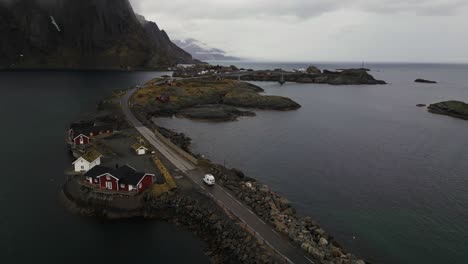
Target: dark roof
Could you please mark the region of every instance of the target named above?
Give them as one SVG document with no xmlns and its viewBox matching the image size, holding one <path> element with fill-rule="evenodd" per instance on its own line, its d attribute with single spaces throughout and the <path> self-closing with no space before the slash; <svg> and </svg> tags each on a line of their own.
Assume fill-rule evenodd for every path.
<svg viewBox="0 0 468 264">
<path fill-rule="evenodd" d="M 112 173 L 111 173 L 112 175 L 120 180 L 122 180 L 136 173 L 136 170 L 127 165 L 125 165 L 118 168 L 119 169 L 114 169 Z"/>
<path fill-rule="evenodd" d="M 92 168 L 92 169 L 85 173 L 86 178 L 87 177 L 96 178 L 101 175 L 108 173 L 112 171 L 112 169 L 102 166 L 96 166 Z"/>
<path fill-rule="evenodd" d="M 147 173 L 135 172 L 137 171 L 128 165 L 124 165 L 116 169 L 102 166 L 96 166 L 90 170 L 84 175 L 87 177 L 96 178 L 100 176 L 105 174 L 109 174 L 113 176 L 118 179 L 120 183 L 130 185 L 134 185 L 138 184 L 141 180 Z"/>
<path fill-rule="evenodd" d="M 102 131 L 113 131 L 114 129 L 114 125 L 110 124 L 106 124 L 100 123 L 100 124 L 89 122 L 83 122 L 81 123 L 76 123 L 71 125 L 70 129 L 72 129 L 75 137 L 80 135 L 81 134 L 82 134 L 89 137 L 90 133 L 97 134 Z"/>
<path fill-rule="evenodd" d="M 126 175 L 128 176 L 124 178 L 119 182 L 129 185 L 137 185 L 146 174 L 147 173 L 141 173 L 135 172 L 128 175 Z"/>
</svg>

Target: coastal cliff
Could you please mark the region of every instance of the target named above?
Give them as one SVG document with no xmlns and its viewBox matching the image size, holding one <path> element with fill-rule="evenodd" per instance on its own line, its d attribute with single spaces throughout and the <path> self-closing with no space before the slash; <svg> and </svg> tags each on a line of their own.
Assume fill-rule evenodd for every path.
<svg viewBox="0 0 468 264">
<path fill-rule="evenodd" d="M 0 32 L 3 40 L 0 44 L 0 69 L 112 69 L 116 70 L 143 69 L 160 69 L 179 63 L 191 63 L 195 62 L 190 55 L 172 43 L 166 33 L 160 30 L 155 23 L 139 20 L 128 0 L 57 0 L 53 1 L 37 0 L 12 0 L 10 1 L 0 1 Z"/>
</svg>

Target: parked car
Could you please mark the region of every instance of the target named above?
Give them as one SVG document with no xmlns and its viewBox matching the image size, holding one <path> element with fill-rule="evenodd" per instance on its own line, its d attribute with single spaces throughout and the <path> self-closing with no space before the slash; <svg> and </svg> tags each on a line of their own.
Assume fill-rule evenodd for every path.
<svg viewBox="0 0 468 264">
<path fill-rule="evenodd" d="M 215 178 L 214 176 L 210 174 L 206 174 L 203 178 L 203 180 L 205 183 L 206 184 L 210 186 L 216 185 L 215 184 Z"/>
</svg>

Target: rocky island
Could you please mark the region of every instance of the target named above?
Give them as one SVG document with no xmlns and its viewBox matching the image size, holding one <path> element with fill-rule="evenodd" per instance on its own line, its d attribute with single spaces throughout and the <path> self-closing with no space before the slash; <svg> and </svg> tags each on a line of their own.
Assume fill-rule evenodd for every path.
<svg viewBox="0 0 468 264">
<path fill-rule="evenodd" d="M 312 72 L 302 72 L 262 71 L 249 74 L 242 76 L 240 80 L 255 81 L 272 81 L 279 82 L 283 76 L 285 82 L 308 83 L 326 84 L 335 85 L 379 85 L 386 84 L 386 81 L 377 80 L 371 75 L 369 74 L 367 69 L 345 69 L 340 71 L 331 71 L 325 70 L 321 73 L 320 70 Z"/>
<path fill-rule="evenodd" d="M 424 79 L 416 79 L 415 82 L 417 83 L 421 83 L 434 84 L 438 84 L 436 83 L 438 82 Z"/>
<path fill-rule="evenodd" d="M 255 116 L 254 112 L 246 110 L 240 110 L 239 108 L 274 110 L 294 110 L 301 107 L 299 104 L 288 98 L 277 96 L 268 96 L 259 94 L 265 90 L 255 85 L 240 81 L 225 79 L 222 80 L 211 77 L 206 78 L 179 80 L 176 81 L 172 80 L 163 81 L 159 80 L 154 80 L 138 90 L 133 96 L 131 101 L 136 112 L 138 112 L 146 116 L 158 117 L 165 116 L 177 116 L 195 119 L 218 121 L 228 121 L 235 120 L 241 116 Z"/>
<path fill-rule="evenodd" d="M 451 116 L 457 118 L 468 120 L 468 104 L 465 103 L 460 101 L 446 101 L 444 102 L 443 102 L 432 104 L 428 107 L 429 112 L 436 114 L 439 114 Z"/>
<path fill-rule="evenodd" d="M 202 76 L 215 76 L 246 81 L 292 82 L 301 83 L 311 83 L 337 85 L 382 85 L 387 83 L 384 81 L 375 79 L 372 75 L 369 74 L 369 69 L 362 68 L 356 69 L 342 69 L 335 71 L 321 70 L 314 66 L 309 66 L 307 69 L 291 71 L 285 71 L 281 69 L 269 70 L 259 70 L 259 71 L 240 69 L 234 66 L 228 66 L 230 67 L 215 65 L 195 65 L 191 67 L 179 68 L 174 72 L 174 77 L 180 77 L 184 78 Z"/>
</svg>

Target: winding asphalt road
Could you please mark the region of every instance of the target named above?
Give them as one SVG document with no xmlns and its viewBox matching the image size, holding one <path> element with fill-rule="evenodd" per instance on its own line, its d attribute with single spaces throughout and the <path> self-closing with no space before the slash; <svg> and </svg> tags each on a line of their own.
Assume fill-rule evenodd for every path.
<svg viewBox="0 0 468 264">
<path fill-rule="evenodd" d="M 229 210 L 239 218 L 254 231 L 259 238 L 260 238 L 275 251 L 284 258 L 286 263 L 303 264 L 310 264 L 315 262 L 306 256 L 300 248 L 296 247 L 284 236 L 276 232 L 272 227 L 268 225 L 257 216 L 247 207 L 220 186 L 216 185 L 211 187 L 205 186 L 202 179 L 204 174 L 197 166 L 179 155 L 157 138 L 152 131 L 143 125 L 134 115 L 130 109 L 129 104 L 129 99 L 138 89 L 134 88 L 121 98 L 121 107 L 129 123 L 134 126 L 145 139 L 172 163 L 177 168 L 183 172 L 196 184 L 205 191 L 221 206 Z"/>
</svg>

